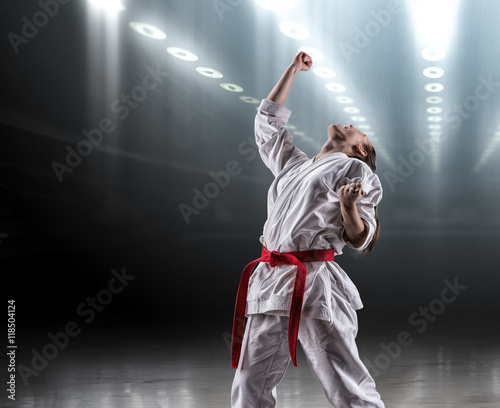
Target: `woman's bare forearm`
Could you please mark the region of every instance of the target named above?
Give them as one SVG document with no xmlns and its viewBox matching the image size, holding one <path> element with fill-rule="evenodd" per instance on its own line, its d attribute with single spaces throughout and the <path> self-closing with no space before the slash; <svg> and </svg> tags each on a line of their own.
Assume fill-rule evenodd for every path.
<svg viewBox="0 0 500 408">
<path fill-rule="evenodd" d="M 345 234 L 348 240 L 354 248 L 360 247 L 366 239 L 369 230 L 359 215 L 356 205 L 347 206 L 341 203 L 341 211 L 344 222 L 345 230 Z"/>
<path fill-rule="evenodd" d="M 282 76 L 272 90 L 268 96 L 267 99 L 277 103 L 284 106 L 285 102 L 291 86 L 295 77 L 300 70 L 300 69 L 292 64 L 286 69 Z"/>
</svg>

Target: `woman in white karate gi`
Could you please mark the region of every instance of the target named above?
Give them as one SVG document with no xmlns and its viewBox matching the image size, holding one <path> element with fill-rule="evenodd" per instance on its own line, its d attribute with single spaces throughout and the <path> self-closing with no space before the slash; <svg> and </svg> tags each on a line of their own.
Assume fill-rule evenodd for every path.
<svg viewBox="0 0 500 408">
<path fill-rule="evenodd" d="M 286 70 L 267 98 L 262 101 L 255 119 L 255 135 L 261 158 L 276 177 L 268 193 L 268 216 L 261 239 L 267 258 L 261 258 L 255 270 L 244 283 L 244 277 L 240 283 L 234 324 L 244 325 L 243 310 L 248 319 L 242 337 L 234 334 L 243 332 L 243 327 L 233 328 L 232 367 L 236 369 L 231 392 L 231 408 L 270 408 L 276 406 L 276 388 L 283 377 L 293 354 L 289 335 L 291 303 L 298 266 L 276 262 L 285 252 L 296 251 L 327 250 L 337 257 L 345 244 L 359 251 L 370 252 L 378 238 L 379 228 L 376 208 L 382 197 L 382 189 L 379 178 L 375 174 L 375 151 L 368 137 L 352 125 L 341 126 L 337 124 L 328 127 L 328 138 L 318 155 L 311 159 L 293 144 L 290 132 L 284 127 L 291 113 L 284 104 L 294 78 L 300 71 L 308 71 L 313 63 L 311 57 L 300 51 Z M 358 330 L 356 310 L 363 307 L 358 291 L 347 275 L 335 261 L 324 258 L 320 261 L 303 262 L 307 269 L 300 320 L 297 335 L 314 375 L 322 386 L 329 402 L 337 408 L 380 408 L 384 406 L 373 379 L 359 357 L 355 339 Z M 292 360 L 296 366 L 295 355 Z"/>
</svg>

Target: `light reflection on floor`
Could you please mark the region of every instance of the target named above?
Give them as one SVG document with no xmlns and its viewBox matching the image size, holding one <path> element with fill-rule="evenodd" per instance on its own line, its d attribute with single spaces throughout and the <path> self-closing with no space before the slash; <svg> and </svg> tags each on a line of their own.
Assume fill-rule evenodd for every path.
<svg viewBox="0 0 500 408">
<path fill-rule="evenodd" d="M 111 331 L 88 334 L 85 338 L 77 339 L 64 350 L 36 377 L 31 377 L 28 387 L 18 380 L 16 401 L 4 403 L 6 407 L 40 408 L 149 408 L 230 407 L 230 392 L 234 371 L 230 368 L 229 349 L 222 330 L 213 329 L 203 340 L 197 340 L 198 332 L 166 333 L 151 328 L 141 331 L 140 340 L 134 341 L 133 334 Z M 378 389 L 387 407 L 411 408 L 424 407 L 459 407 L 498 408 L 500 404 L 500 343 L 494 333 L 473 335 L 456 328 L 448 331 L 430 332 L 418 338 L 376 376 Z M 278 388 L 277 407 L 308 407 L 315 408 L 330 407 L 321 387 L 313 377 L 301 348 L 298 348 L 298 368 L 291 365 Z M 358 344 L 362 358 L 373 362 L 380 351 L 380 339 L 391 333 L 397 332 L 398 328 L 388 329 L 382 335 L 372 327 L 365 327 L 358 337 Z M 26 352 L 17 363 L 29 364 Z"/>
</svg>

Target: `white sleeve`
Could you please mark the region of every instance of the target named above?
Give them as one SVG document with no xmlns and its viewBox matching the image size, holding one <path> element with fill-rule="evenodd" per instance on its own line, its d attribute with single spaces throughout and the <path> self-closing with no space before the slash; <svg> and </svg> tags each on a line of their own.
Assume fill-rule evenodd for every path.
<svg viewBox="0 0 500 408">
<path fill-rule="evenodd" d="M 258 110 L 255 120 L 255 136 L 260 155 L 264 163 L 271 171 L 275 177 L 279 174 L 284 167 L 297 159 L 308 159 L 307 155 L 295 146 L 293 144 L 293 137 L 287 129 L 283 127 L 287 122 L 290 116 L 291 112 L 288 108 L 267 99 L 263 99 Z"/>
<path fill-rule="evenodd" d="M 341 185 L 356 182 L 361 182 L 364 194 L 356 203 L 357 210 L 364 223 L 368 226 L 369 232 L 363 244 L 357 248 L 352 247 L 344 233 L 346 229 L 342 220 L 341 236 L 348 246 L 360 252 L 369 245 L 375 232 L 376 227 L 375 212 L 374 207 L 378 205 L 382 198 L 383 192 L 381 184 L 377 175 L 372 172 L 369 166 L 357 159 L 353 159 L 353 162 L 348 171 L 345 178 L 339 184 L 339 189 Z"/>
</svg>

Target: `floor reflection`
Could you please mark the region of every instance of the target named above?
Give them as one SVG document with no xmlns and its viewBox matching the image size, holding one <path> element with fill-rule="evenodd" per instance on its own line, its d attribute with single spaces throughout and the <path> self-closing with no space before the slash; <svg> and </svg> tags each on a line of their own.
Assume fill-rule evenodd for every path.
<svg viewBox="0 0 500 408">
<path fill-rule="evenodd" d="M 76 340 L 57 356 L 49 365 L 36 376 L 31 377 L 29 385 L 24 385 L 18 378 L 16 402 L 6 402 L 5 407 L 42 408 L 149 408 L 230 407 L 230 392 L 234 371 L 230 367 L 227 327 L 221 329 L 213 328 L 200 339 L 200 331 L 181 327 L 177 331 L 163 332 L 155 328 L 142 329 L 136 338 L 130 330 L 96 331 Z M 415 339 L 414 343 L 403 349 L 398 357 L 391 360 L 391 364 L 380 371 L 376 377 L 378 389 L 387 407 L 413 408 L 426 406 L 496 408 L 500 407 L 500 344 L 495 333 L 463 333 L 456 326 L 429 332 Z M 325 408 L 330 406 L 319 383 L 314 379 L 301 348 L 298 348 L 298 368 L 291 365 L 279 386 L 277 395 L 278 407 Z M 395 325 L 380 331 L 374 326 L 366 326 L 358 336 L 358 344 L 362 358 L 373 362 L 381 351 L 380 342 L 390 342 L 392 334 L 405 328 Z M 31 356 L 26 350 L 19 355 L 18 364 L 29 364 Z"/>
</svg>

